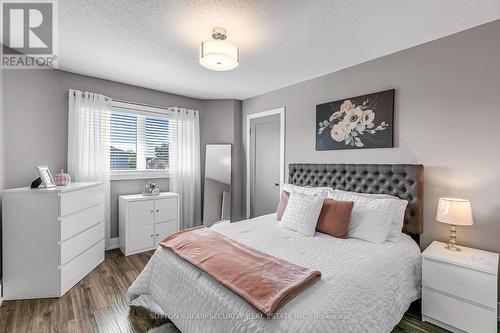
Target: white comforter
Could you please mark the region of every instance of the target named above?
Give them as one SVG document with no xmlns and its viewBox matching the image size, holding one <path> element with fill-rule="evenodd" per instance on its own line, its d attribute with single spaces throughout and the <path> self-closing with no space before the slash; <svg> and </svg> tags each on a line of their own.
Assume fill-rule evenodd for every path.
<svg viewBox="0 0 500 333">
<path fill-rule="evenodd" d="M 258 312 L 245 301 L 200 270 L 177 256 L 169 249 L 159 247 L 141 274 L 129 289 L 129 295 L 132 300 L 141 295 L 148 295 L 160 306 L 173 322 L 183 333 L 198 332 L 375 332 L 390 332 L 402 317 L 411 302 L 420 297 L 421 256 L 417 244 L 405 234 L 400 242 L 379 244 L 353 239 L 342 240 L 318 232 L 314 237 L 307 237 L 293 231 L 282 229 L 272 214 L 257 218 L 230 224 L 225 222 L 212 226 L 213 230 L 271 255 L 311 269 L 320 270 L 323 278 L 293 299 L 280 310 L 277 317 L 271 320 L 260 318 Z"/>
</svg>

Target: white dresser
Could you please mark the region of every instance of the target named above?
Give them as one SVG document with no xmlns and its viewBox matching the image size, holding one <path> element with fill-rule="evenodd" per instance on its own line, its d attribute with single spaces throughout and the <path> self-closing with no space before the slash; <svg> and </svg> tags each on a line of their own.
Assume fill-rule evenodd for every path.
<svg viewBox="0 0 500 333">
<path fill-rule="evenodd" d="M 155 249 L 160 241 L 168 235 L 179 231 L 179 198 L 178 194 L 170 192 L 164 192 L 157 196 L 129 195 L 124 195 L 119 197 L 119 242 L 121 251 L 127 256 L 133 254 L 150 250 Z"/>
<path fill-rule="evenodd" d="M 489 333 L 497 332 L 497 280 L 499 255 L 498 254 L 460 246 L 461 252 L 453 252 L 444 248 L 446 244 L 435 241 L 423 253 L 422 274 L 422 320 L 430 322 L 454 332 Z"/>
<path fill-rule="evenodd" d="M 2 210 L 3 240 L 3 280 L 4 300 L 58 297 L 64 295 L 67 291 L 104 260 L 104 193 L 100 183 L 73 183 L 67 186 L 44 189 L 21 188 L 3 191 Z"/>
</svg>

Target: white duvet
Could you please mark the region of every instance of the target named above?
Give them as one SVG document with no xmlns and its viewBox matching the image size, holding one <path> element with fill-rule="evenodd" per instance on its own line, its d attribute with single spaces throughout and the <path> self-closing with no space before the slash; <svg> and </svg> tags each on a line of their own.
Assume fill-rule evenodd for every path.
<svg viewBox="0 0 500 333">
<path fill-rule="evenodd" d="M 220 223 L 210 227 L 215 231 L 273 256 L 322 272 L 322 278 L 289 302 L 279 312 L 276 318 L 270 320 L 261 318 L 256 310 L 245 301 L 194 266 L 178 257 L 169 249 L 159 247 L 143 271 L 129 289 L 131 301 L 141 295 L 147 295 L 162 308 L 165 313 L 183 333 L 198 332 L 352 332 L 390 332 L 400 320 L 412 301 L 420 297 L 421 258 L 419 247 L 409 236 L 403 235 L 401 242 L 377 244 L 355 239 L 339 239 L 317 232 L 314 238 L 281 228 L 273 214 L 235 223 Z"/>
</svg>

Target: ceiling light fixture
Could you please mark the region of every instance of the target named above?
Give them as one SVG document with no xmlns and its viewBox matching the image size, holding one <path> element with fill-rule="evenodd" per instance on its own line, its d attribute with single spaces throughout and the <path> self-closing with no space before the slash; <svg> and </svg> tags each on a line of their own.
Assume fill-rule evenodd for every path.
<svg viewBox="0 0 500 333">
<path fill-rule="evenodd" d="M 237 46 L 226 41 L 227 36 L 225 28 L 215 27 L 212 31 L 212 36 L 213 40 L 203 41 L 200 46 L 199 63 L 205 68 L 216 71 L 225 71 L 235 69 L 239 64 L 239 50 Z"/>
</svg>

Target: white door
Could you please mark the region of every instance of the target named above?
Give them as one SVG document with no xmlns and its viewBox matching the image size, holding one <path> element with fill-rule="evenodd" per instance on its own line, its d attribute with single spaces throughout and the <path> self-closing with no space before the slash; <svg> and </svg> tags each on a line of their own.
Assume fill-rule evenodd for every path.
<svg viewBox="0 0 500 333">
<path fill-rule="evenodd" d="M 153 228 L 153 224 L 148 224 L 150 225 L 146 225 L 131 227 L 129 227 L 128 232 L 128 236 L 127 249 L 129 252 L 133 252 L 141 250 L 151 249 L 155 244 L 155 237 Z"/>
<path fill-rule="evenodd" d="M 156 243 L 157 244 L 162 241 L 165 237 L 178 231 L 177 222 L 176 220 L 172 221 L 155 224 L 154 227 L 155 231 Z"/>
<path fill-rule="evenodd" d="M 281 135 L 280 116 L 278 113 L 273 115 L 251 119 L 250 124 L 250 217 L 255 217 L 275 212 L 279 201 L 280 191 L 280 139 Z"/>
<path fill-rule="evenodd" d="M 141 201 L 133 201 L 129 203 L 128 208 L 128 216 L 129 220 L 128 223 L 129 227 L 144 225 L 150 224 L 151 226 L 153 223 L 153 212 L 154 214 L 153 205 L 153 200 L 143 200 Z"/>
<path fill-rule="evenodd" d="M 177 198 L 164 198 L 160 199 L 154 199 L 154 222 L 159 223 L 173 220 L 177 220 L 177 208 L 178 210 Z"/>
</svg>

